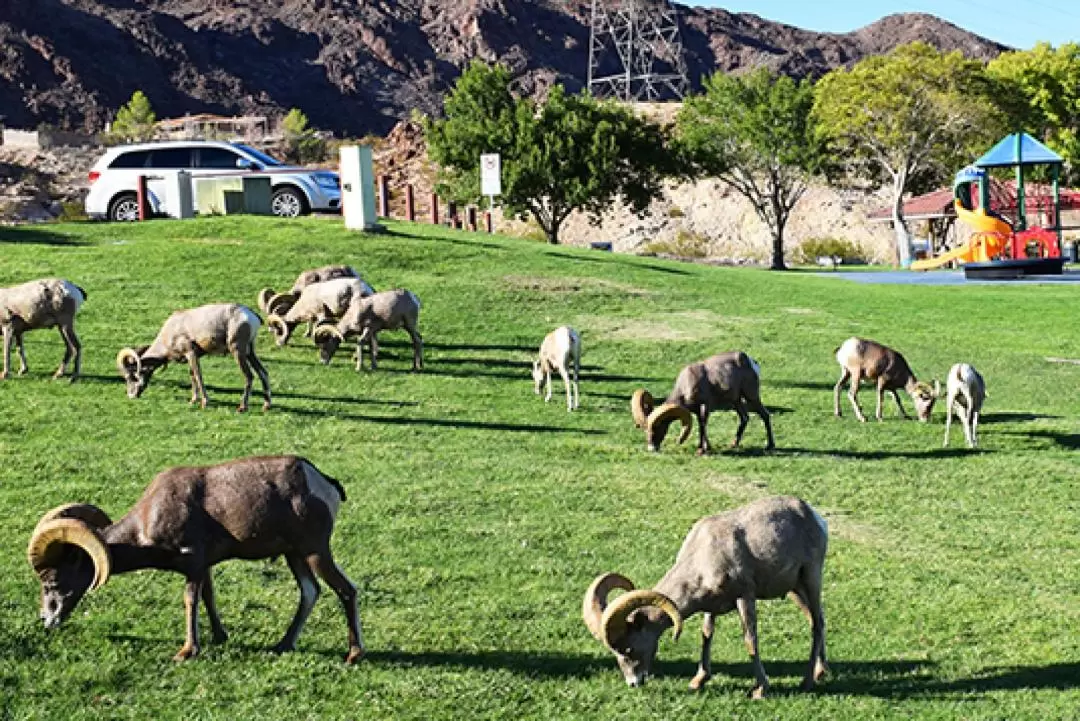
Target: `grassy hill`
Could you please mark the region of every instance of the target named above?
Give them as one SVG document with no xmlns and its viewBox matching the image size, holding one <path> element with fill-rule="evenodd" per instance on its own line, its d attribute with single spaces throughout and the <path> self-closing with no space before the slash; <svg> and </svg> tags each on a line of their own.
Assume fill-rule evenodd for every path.
<svg viewBox="0 0 1080 721">
<path fill-rule="evenodd" d="M 339 221 L 215 218 L 188 222 L 0 228 L 0 286 L 50 274 L 71 278 L 90 293 L 77 324 L 84 346 L 84 380 L 73 385 L 48 379 L 63 353 L 58 333 L 46 330 L 26 335 L 31 374 L 0 383 L 0 718 L 499 718 L 1004 718 L 1066 718 L 1080 705 L 1080 485 L 1077 468 L 1080 366 L 1047 362 L 1045 357 L 1080 358 L 1074 287 L 873 287 L 802 273 L 780 274 L 679 264 L 394 223 L 379 237 L 345 233 Z M 183 578 L 157 571 L 120 575 L 86 599 L 61 630 L 47 634 L 38 623 L 38 584 L 25 559 L 26 540 L 43 511 L 67 501 L 93 502 L 118 519 L 160 469 L 255 454 L 302 453 L 348 488 L 333 541 L 337 561 L 361 590 L 360 609 L 369 656 L 355 669 L 342 666 L 346 627 L 333 593 L 324 592 L 293 655 L 268 653 L 287 627 L 299 595 L 284 562 L 226 562 L 215 573 L 219 606 L 231 639 L 186 664 L 169 661 L 183 640 Z M 762 495 L 800 494 L 828 516 L 832 533 L 824 586 L 832 676 L 813 695 L 796 692 L 811 643 L 805 620 L 786 600 L 759 604 L 760 645 L 775 697 L 760 703 L 744 699 L 753 679 L 735 615 L 719 619 L 712 651 L 717 676 L 702 695 L 686 691 L 700 649 L 696 616 L 679 643 L 662 640 L 656 678 L 641 690 L 626 689 L 610 655 L 590 637 L 578 614 L 585 587 L 601 571 L 620 571 L 646 587 L 663 575 L 693 520 Z M 407 287 L 421 298 L 427 369 L 414 375 L 405 334 L 384 333 L 380 370 L 355 373 L 343 354 L 325 368 L 304 338 L 278 350 L 264 334 L 258 349 L 270 373 L 275 405 L 269 413 L 236 414 L 242 378 L 231 358 L 203 360 L 211 407 L 190 409 L 184 367 L 160 371 L 141 400 L 128 400 L 113 364 L 120 346 L 149 343 L 170 310 L 216 301 L 253 302 L 261 286 L 288 287 L 299 270 L 332 262 L 351 262 L 376 288 Z M 642 384 L 661 396 L 684 364 L 727 349 L 744 349 L 760 361 L 779 449 L 765 454 L 763 425 L 753 416 L 741 449 L 696 459 L 691 442 L 649 455 L 629 416 L 628 398 Z M 942 449 L 942 411 L 930 425 L 899 421 L 890 402 L 882 425 L 832 417 L 833 348 L 857 333 L 901 349 L 922 380 L 941 377 L 953 361 L 970 361 L 985 374 L 989 391 L 979 452 L 966 451 L 955 428 L 952 448 Z M 564 322 L 580 330 L 584 347 L 581 412 L 566 413 L 559 383 L 550 405 L 534 396 L 526 364 L 546 331 Z M 718 412 L 708 427 L 720 449 L 734 433 L 735 414 Z M 866 387 L 862 407 L 872 413 L 873 393 Z"/>
</svg>

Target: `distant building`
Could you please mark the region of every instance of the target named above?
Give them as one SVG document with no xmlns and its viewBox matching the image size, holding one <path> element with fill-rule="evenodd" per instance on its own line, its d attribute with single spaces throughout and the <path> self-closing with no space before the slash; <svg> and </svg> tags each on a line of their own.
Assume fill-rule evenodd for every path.
<svg viewBox="0 0 1080 721">
<path fill-rule="evenodd" d="M 270 135 L 268 118 L 264 116 L 243 116 L 225 117 L 206 113 L 158 121 L 155 125 L 157 136 L 162 139 L 177 140 L 204 139 L 216 139 L 232 141 L 265 142 L 272 139 Z"/>
</svg>

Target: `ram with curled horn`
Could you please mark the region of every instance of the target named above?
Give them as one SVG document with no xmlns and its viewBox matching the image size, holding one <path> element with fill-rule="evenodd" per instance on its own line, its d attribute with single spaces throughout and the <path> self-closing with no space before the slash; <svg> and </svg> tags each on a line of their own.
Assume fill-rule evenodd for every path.
<svg viewBox="0 0 1080 721">
<path fill-rule="evenodd" d="M 258 307 L 266 316 L 272 313 L 285 314 L 299 298 L 303 289 L 310 285 L 338 278 L 361 278 L 360 274 L 352 267 L 348 265 L 329 265 L 318 268 L 302 271 L 298 276 L 292 287 L 288 292 L 280 293 L 268 287 L 261 289 L 257 297 Z M 309 338 L 313 331 L 314 324 L 310 322 L 304 335 Z"/>
<path fill-rule="evenodd" d="M 339 348 L 349 338 L 357 338 L 355 359 L 357 372 L 362 368 L 362 346 L 366 339 L 370 347 L 371 369 L 376 370 L 378 358 L 378 343 L 377 336 L 380 331 L 403 329 L 409 334 L 413 347 L 413 370 L 420 371 L 423 366 L 423 340 L 418 327 L 418 321 L 421 305 L 416 295 L 406 289 L 397 289 L 374 294 L 352 303 L 343 317 L 336 323 L 320 324 L 313 335 L 313 340 L 319 349 L 319 356 L 322 363 L 329 364 Z"/>
<path fill-rule="evenodd" d="M 201 649 L 198 625 L 199 598 L 204 603 L 215 643 L 227 639 L 216 605 L 210 569 L 219 562 L 233 558 L 258 559 L 283 555 L 300 588 L 300 605 L 288 630 L 274 650 L 291 651 L 319 594 L 318 575 L 333 589 L 341 602 L 347 620 L 349 648 L 346 663 L 358 661 L 364 653 L 356 604 L 357 590 L 334 562 L 329 545 L 336 514 L 346 495 L 342 486 L 305 459 L 295 456 L 243 458 L 214 466 L 172 468 L 157 475 L 133 508 L 115 524 L 95 505 L 68 504 L 47 512 L 34 529 L 28 547 L 28 559 L 41 584 L 41 619 L 48 630 L 58 627 L 67 619 L 86 593 L 102 587 L 112 576 L 142 569 L 162 569 L 185 575 L 186 639 L 175 660 L 194 658 Z"/>
<path fill-rule="evenodd" d="M 684 443 L 692 432 L 694 416 L 698 421 L 699 433 L 698 454 L 702 456 L 711 450 L 706 428 L 709 415 L 713 410 L 733 409 L 739 416 L 739 424 L 731 447 L 738 447 L 749 419 L 749 411 L 755 412 L 763 421 L 767 435 L 767 449 L 773 449 L 775 445 L 769 413 L 760 400 L 760 366 L 743 352 L 735 351 L 720 354 L 685 367 L 677 376 L 673 389 L 662 404 L 657 406 L 651 394 L 645 389 L 636 390 L 631 400 L 631 411 L 636 426 L 645 430 L 647 446 L 650 451 L 657 451 L 662 444 L 672 423 L 679 420 L 682 428 L 677 443 Z"/>
<path fill-rule="evenodd" d="M 582 608 L 583 620 L 593 636 L 613 653 L 626 682 L 631 687 L 641 686 L 649 676 L 661 635 L 671 627 L 677 640 L 685 619 L 703 612 L 702 649 L 698 670 L 689 686 L 699 691 L 711 677 L 710 651 L 716 616 L 738 610 L 744 629 L 744 637 L 756 680 L 750 694 L 755 699 L 766 695 L 769 683 L 758 653 L 756 601 L 790 596 L 809 619 L 811 627 L 811 653 L 802 688 L 809 690 L 826 674 L 825 621 L 821 600 L 824 561 L 827 549 L 827 523 L 808 503 L 792 496 L 762 499 L 732 511 L 698 520 L 687 535 L 672 567 L 651 590 L 637 590 L 627 577 L 612 572 L 596 577 L 585 593 Z M 609 596 L 616 588 L 627 592 L 609 602 Z"/>
<path fill-rule="evenodd" d="M 360 299 L 372 295 L 373 291 L 369 285 L 359 278 L 337 278 L 328 281 L 312 284 L 304 288 L 297 299 L 287 295 L 285 302 L 278 300 L 283 296 L 275 296 L 268 301 L 270 312 L 267 322 L 267 327 L 276 337 L 276 344 L 279 348 L 287 343 L 298 325 L 307 321 L 309 325 L 341 318 L 352 304 Z"/>
</svg>

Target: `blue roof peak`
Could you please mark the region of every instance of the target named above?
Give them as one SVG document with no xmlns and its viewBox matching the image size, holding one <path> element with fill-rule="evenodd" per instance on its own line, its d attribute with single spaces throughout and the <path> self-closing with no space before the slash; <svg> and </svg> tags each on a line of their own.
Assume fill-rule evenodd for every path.
<svg viewBox="0 0 1080 721">
<path fill-rule="evenodd" d="M 1025 133 L 1012 134 L 1004 138 L 973 164 L 977 167 L 983 168 L 998 167 L 1007 167 L 1019 165 L 1056 164 L 1063 164 L 1063 159 L 1058 154 L 1031 136 Z"/>
</svg>

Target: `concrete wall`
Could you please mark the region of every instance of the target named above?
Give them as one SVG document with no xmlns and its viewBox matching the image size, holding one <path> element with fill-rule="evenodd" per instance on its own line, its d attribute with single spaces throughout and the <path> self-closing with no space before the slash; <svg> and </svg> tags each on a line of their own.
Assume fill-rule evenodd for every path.
<svg viewBox="0 0 1080 721">
<path fill-rule="evenodd" d="M 2 145 L 8 147 L 43 149 L 54 147 L 94 145 L 99 143 L 95 135 L 52 129 L 34 131 L 3 128 L 2 133 Z"/>
</svg>

